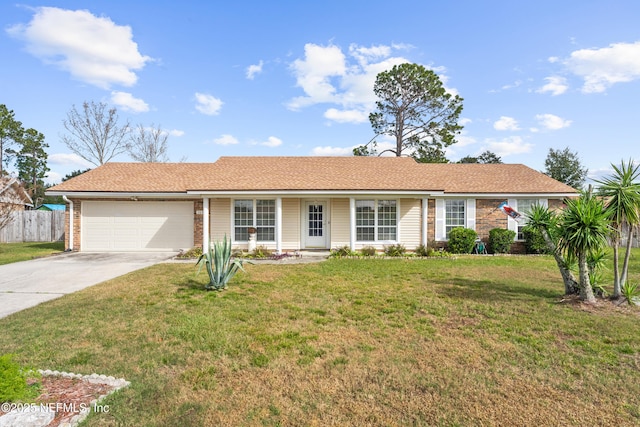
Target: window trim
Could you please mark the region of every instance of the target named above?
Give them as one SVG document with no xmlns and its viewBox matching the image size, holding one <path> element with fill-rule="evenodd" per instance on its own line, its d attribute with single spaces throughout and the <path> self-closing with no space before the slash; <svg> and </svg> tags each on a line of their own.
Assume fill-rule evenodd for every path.
<svg viewBox="0 0 640 427">
<path fill-rule="evenodd" d="M 395 198 L 391 199 L 383 198 L 364 198 L 360 199 L 355 199 L 354 208 L 354 219 L 355 243 L 368 243 L 372 244 L 377 243 L 395 243 L 399 241 L 400 205 L 400 200 Z M 358 220 L 358 202 L 364 202 L 362 201 L 373 202 L 374 206 L 373 217 L 373 225 L 359 226 L 357 222 Z M 386 202 L 389 201 L 394 202 L 395 206 L 395 224 L 393 225 L 382 224 L 379 217 L 380 213 L 379 206 L 379 202 Z M 374 228 L 374 240 L 362 240 L 358 239 L 358 230 L 364 228 Z M 379 238 L 380 228 L 391 228 L 395 230 L 395 240 L 381 239 Z"/>
<path fill-rule="evenodd" d="M 449 235 L 451 230 L 455 228 L 467 228 L 468 203 L 467 199 L 462 199 L 456 198 L 454 199 L 445 199 L 443 209 L 443 226 L 444 240 L 447 241 L 449 240 Z M 447 210 L 448 202 L 455 202 L 462 202 L 462 220 L 463 224 L 450 225 L 447 220 Z M 448 227 L 451 227 L 448 231 Z"/>
<path fill-rule="evenodd" d="M 516 221 L 515 229 L 516 235 L 513 241 L 519 242 L 523 242 L 526 240 L 523 235 L 520 239 L 521 230 L 527 225 L 527 213 L 519 205 L 519 201 L 524 200 L 533 201 L 533 204 L 543 204 L 541 199 L 533 197 L 534 198 L 523 198 L 515 199 L 515 205 L 514 209 L 519 212 L 523 216 L 522 223 Z"/>
<path fill-rule="evenodd" d="M 238 243 L 247 243 L 249 240 L 236 240 L 236 229 L 245 227 L 248 228 L 252 227 L 257 229 L 273 229 L 273 240 L 257 240 L 257 242 L 268 243 L 275 243 L 277 240 L 277 200 L 269 198 L 240 198 L 236 199 L 232 199 L 231 208 L 231 222 L 233 242 Z M 269 201 L 273 202 L 273 226 L 269 225 L 263 225 L 259 226 L 257 225 L 258 219 L 258 211 L 257 207 L 258 201 Z M 252 212 L 251 224 L 247 225 L 236 225 L 236 201 L 250 201 Z"/>
</svg>

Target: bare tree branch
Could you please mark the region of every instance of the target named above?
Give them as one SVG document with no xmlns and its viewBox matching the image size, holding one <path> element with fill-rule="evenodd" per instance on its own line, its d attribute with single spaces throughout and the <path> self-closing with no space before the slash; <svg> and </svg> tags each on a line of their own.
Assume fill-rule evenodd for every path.
<svg viewBox="0 0 640 427">
<path fill-rule="evenodd" d="M 146 162 L 150 163 L 157 162 L 165 162 L 169 161 L 167 154 L 167 147 L 168 133 L 162 130 L 160 125 L 156 128 L 152 123 L 151 128 L 146 128 L 141 125 L 137 126 L 136 130 L 132 133 L 129 144 L 127 146 L 127 150 L 132 158 L 139 162 Z"/>
<path fill-rule="evenodd" d="M 70 150 L 84 159 L 97 166 L 106 163 L 118 155 L 124 153 L 127 149 L 127 141 L 130 130 L 129 122 L 127 120 L 123 126 L 118 123 L 119 118 L 116 108 L 107 109 L 107 103 L 97 103 L 92 102 L 84 102 L 82 112 L 78 111 L 74 106 L 67 114 L 67 119 L 62 122 L 69 135 L 62 135 L 61 139 Z"/>
</svg>

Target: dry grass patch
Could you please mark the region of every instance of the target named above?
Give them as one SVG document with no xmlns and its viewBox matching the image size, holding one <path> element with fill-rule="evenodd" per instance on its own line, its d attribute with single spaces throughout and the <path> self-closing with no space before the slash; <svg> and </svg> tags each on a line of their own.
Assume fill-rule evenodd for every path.
<svg viewBox="0 0 640 427">
<path fill-rule="evenodd" d="M 0 353 L 15 352 L 22 362 L 42 368 L 85 373 L 97 372 L 127 378 L 133 385 L 109 397 L 110 413 L 90 416 L 87 425 L 354 425 L 633 425 L 640 422 L 640 337 L 637 333 L 638 309 L 582 311 L 572 304 L 559 303 L 562 284 L 549 257 L 463 257 L 456 260 L 334 260 L 312 265 L 249 265 L 224 292 L 203 292 L 206 276 L 196 276 L 193 265 L 164 264 L 136 272 L 0 320 Z M 640 279 L 635 258 L 631 278 Z"/>
</svg>

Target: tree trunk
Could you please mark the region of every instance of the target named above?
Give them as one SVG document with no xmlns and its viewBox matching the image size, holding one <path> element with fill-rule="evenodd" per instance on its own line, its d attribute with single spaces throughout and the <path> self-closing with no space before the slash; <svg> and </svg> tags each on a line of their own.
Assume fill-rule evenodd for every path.
<svg viewBox="0 0 640 427">
<path fill-rule="evenodd" d="M 580 290 L 580 285 L 571 271 L 567 268 L 565 260 L 558 251 L 556 246 L 545 229 L 540 229 L 547 246 L 552 253 L 562 276 L 565 290 L 565 295 L 571 295 L 578 294 Z"/>
<path fill-rule="evenodd" d="M 627 280 L 628 267 L 629 263 L 630 255 L 633 239 L 633 234 L 634 228 L 631 224 L 627 224 L 628 229 L 626 249 L 624 261 L 622 269 L 622 273 L 620 278 L 620 282 L 619 286 L 624 286 Z"/>
<path fill-rule="evenodd" d="M 621 295 L 621 288 L 618 259 L 619 255 L 619 242 L 616 237 L 616 239 L 613 243 L 613 262 L 614 276 L 613 291 L 612 298 L 619 298 Z"/>
<path fill-rule="evenodd" d="M 587 256 L 585 252 L 581 252 L 578 256 L 579 264 L 580 288 L 580 299 L 586 302 L 591 303 L 595 303 L 596 301 L 590 281 L 588 271 Z"/>
</svg>

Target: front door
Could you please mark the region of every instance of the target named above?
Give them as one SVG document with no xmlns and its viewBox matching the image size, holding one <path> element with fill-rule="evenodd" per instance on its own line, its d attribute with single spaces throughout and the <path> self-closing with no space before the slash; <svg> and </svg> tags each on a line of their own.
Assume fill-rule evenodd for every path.
<svg viewBox="0 0 640 427">
<path fill-rule="evenodd" d="M 328 215 L 326 202 L 310 201 L 305 203 L 305 248 L 327 248 L 327 221 Z"/>
</svg>

